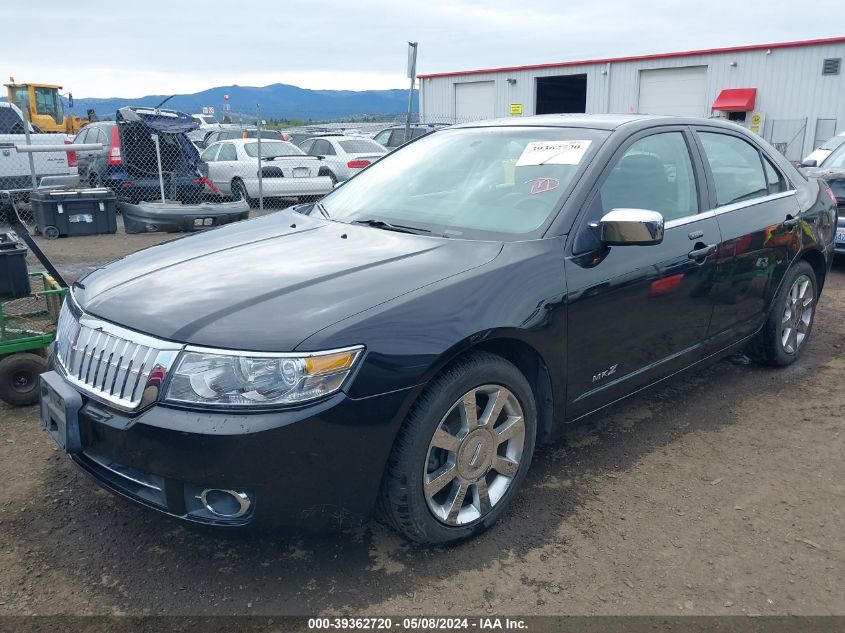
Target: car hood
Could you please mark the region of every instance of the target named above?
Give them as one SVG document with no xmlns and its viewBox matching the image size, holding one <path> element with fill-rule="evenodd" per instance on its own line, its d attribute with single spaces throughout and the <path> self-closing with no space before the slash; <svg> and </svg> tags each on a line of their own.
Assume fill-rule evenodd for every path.
<svg viewBox="0 0 845 633">
<path fill-rule="evenodd" d="M 290 351 L 310 335 L 343 319 L 427 285 L 487 263 L 501 253 L 501 242 L 476 242 L 406 234 L 333 222 L 285 211 L 259 219 L 238 223 L 143 250 L 92 272 L 73 287 L 74 299 L 86 312 L 125 327 L 165 339 L 205 346 L 245 350 Z"/>
</svg>

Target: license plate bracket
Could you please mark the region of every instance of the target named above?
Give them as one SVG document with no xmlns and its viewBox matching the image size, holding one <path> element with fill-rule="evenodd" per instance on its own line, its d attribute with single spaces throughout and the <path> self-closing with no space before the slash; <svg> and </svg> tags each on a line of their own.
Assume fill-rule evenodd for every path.
<svg viewBox="0 0 845 633">
<path fill-rule="evenodd" d="M 42 426 L 65 452 L 72 453 L 80 452 L 82 448 L 79 427 L 79 412 L 83 404 L 80 394 L 66 383 L 56 371 L 45 372 L 40 377 L 40 415 Z"/>
</svg>

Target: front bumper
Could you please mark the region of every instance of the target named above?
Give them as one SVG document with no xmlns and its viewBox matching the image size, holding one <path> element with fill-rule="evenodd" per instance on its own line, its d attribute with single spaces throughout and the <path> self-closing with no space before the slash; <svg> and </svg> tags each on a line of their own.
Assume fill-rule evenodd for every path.
<svg viewBox="0 0 845 633">
<path fill-rule="evenodd" d="M 229 527 L 289 527 L 301 531 L 360 522 L 373 508 L 396 431 L 404 415 L 402 408 L 409 392 L 405 390 L 359 400 L 351 399 L 342 392 L 307 408 L 263 413 L 209 412 L 173 408 L 157 404 L 134 416 L 110 409 L 84 396 L 78 414 L 78 441 L 67 449 L 72 460 L 103 487 L 134 502 L 183 521 Z M 249 513 L 236 519 L 219 519 L 202 510 L 196 498 L 203 489 L 247 491 L 252 501 Z M 57 374 L 50 372 L 48 380 L 64 380 Z"/>
<path fill-rule="evenodd" d="M 249 206 L 245 201 L 238 200 L 231 202 L 205 202 L 194 204 L 165 203 L 167 204 L 142 202 L 138 204 L 122 203 L 121 208 L 124 220 L 124 228 L 127 233 L 196 231 L 202 230 L 245 219 L 249 216 Z"/>
</svg>

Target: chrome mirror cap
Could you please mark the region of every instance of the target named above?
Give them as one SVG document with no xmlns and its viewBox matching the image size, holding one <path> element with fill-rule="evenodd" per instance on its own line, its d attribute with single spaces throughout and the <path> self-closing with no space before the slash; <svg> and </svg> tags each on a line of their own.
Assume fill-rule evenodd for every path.
<svg viewBox="0 0 845 633">
<path fill-rule="evenodd" d="M 606 245 L 654 245 L 662 242 L 664 233 L 664 219 L 660 213 L 652 210 L 619 208 L 621 209 L 613 209 L 603 216 L 598 225 L 600 239 Z"/>
</svg>

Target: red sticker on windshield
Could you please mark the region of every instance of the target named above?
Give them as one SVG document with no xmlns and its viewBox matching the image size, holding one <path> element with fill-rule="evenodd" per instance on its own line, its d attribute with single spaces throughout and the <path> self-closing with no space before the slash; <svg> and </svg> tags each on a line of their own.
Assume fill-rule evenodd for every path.
<svg viewBox="0 0 845 633">
<path fill-rule="evenodd" d="M 533 195 L 551 191 L 558 188 L 560 183 L 559 179 L 556 178 L 540 177 L 525 182 L 525 184 L 531 184 L 529 192 L 532 196 Z"/>
</svg>

